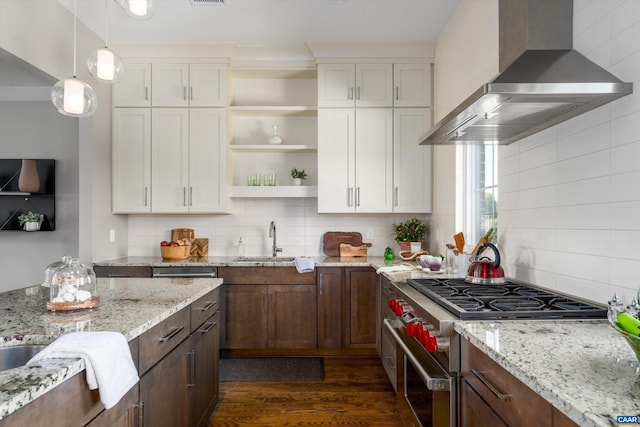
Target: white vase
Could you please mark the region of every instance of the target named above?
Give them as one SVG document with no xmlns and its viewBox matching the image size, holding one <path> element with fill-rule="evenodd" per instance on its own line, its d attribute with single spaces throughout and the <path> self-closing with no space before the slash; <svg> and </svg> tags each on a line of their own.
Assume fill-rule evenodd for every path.
<svg viewBox="0 0 640 427">
<path fill-rule="evenodd" d="M 24 231 L 39 231 L 41 223 L 39 222 L 25 222 L 23 226 Z"/>
<path fill-rule="evenodd" d="M 278 125 L 273 125 L 273 133 L 271 137 L 269 139 L 269 144 L 278 145 L 282 143 L 282 138 L 279 136 L 278 131 Z"/>
<path fill-rule="evenodd" d="M 302 181 L 304 181 L 300 178 L 294 178 L 293 181 L 293 185 L 296 186 L 300 186 L 302 185 Z"/>
</svg>

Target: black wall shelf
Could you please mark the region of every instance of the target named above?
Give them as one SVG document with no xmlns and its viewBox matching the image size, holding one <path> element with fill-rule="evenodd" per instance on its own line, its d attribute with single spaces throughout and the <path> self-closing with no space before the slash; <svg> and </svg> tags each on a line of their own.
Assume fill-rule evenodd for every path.
<svg viewBox="0 0 640 427">
<path fill-rule="evenodd" d="M 28 191 L 21 191 L 18 184 L 23 167 L 23 159 L 0 159 L 0 231 L 7 231 L 22 230 L 17 217 L 30 211 L 44 214 L 44 220 L 39 231 L 55 231 L 55 159 L 25 159 L 35 161 L 39 185 L 36 192 L 33 187 Z"/>
</svg>

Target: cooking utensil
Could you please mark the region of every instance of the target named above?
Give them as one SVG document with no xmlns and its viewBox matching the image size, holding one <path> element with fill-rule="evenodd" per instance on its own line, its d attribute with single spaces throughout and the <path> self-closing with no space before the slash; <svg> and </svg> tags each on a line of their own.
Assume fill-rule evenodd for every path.
<svg viewBox="0 0 640 427">
<path fill-rule="evenodd" d="M 494 253 L 494 260 L 492 260 L 488 257 L 482 257 L 476 255 L 468 269 L 465 281 L 469 283 L 490 285 L 497 284 L 501 284 L 505 283 L 505 276 L 503 268 L 500 265 L 500 256 L 499 251 L 496 246 L 491 243 L 487 242 L 478 247 L 477 254 L 481 254 L 485 249 L 492 249 Z"/>
<path fill-rule="evenodd" d="M 454 240 L 459 253 L 463 253 L 464 251 L 465 240 L 463 232 L 458 233 L 454 235 Z"/>
<path fill-rule="evenodd" d="M 493 228 L 490 228 L 485 234 L 484 236 L 480 238 L 473 250 L 471 251 L 471 255 L 476 257 L 480 255 L 481 254 L 477 252 L 482 244 L 492 242 L 492 238 Z"/>
</svg>

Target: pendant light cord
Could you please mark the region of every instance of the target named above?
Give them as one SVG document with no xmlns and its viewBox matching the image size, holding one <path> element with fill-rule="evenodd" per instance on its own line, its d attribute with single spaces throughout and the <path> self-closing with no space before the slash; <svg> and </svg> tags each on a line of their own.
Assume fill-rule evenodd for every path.
<svg viewBox="0 0 640 427">
<path fill-rule="evenodd" d="M 108 19 L 108 0 L 105 0 L 105 47 L 108 47 L 108 23 L 107 25 Z"/>
<path fill-rule="evenodd" d="M 77 75 L 76 72 L 76 64 L 77 48 L 76 46 L 77 42 L 77 38 L 76 34 L 77 30 L 77 0 L 74 0 L 74 35 L 73 40 L 74 44 L 73 49 L 73 76 L 75 79 Z"/>
</svg>

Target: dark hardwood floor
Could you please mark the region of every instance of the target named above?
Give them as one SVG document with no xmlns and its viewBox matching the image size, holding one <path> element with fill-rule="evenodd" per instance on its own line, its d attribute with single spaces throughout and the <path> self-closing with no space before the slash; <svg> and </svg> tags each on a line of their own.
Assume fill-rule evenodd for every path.
<svg viewBox="0 0 640 427">
<path fill-rule="evenodd" d="M 357 426 L 402 427 L 403 423 L 397 410 L 395 393 L 378 358 L 372 357 L 325 357 L 325 380 L 321 382 L 221 382 L 221 400 L 208 427 L 239 426 Z"/>
</svg>

